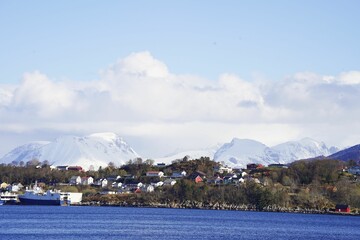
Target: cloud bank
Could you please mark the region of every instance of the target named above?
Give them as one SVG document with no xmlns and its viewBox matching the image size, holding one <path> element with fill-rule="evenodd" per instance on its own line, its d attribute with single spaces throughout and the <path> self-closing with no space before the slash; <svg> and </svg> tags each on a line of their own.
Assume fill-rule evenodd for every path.
<svg viewBox="0 0 360 240">
<path fill-rule="evenodd" d="M 340 73 L 336 76 L 325 76 L 309 72 L 295 73 L 277 81 L 245 79 L 230 73 L 223 73 L 215 82 L 198 76 L 184 75 L 177 75 L 170 72 L 166 64 L 155 58 L 148 52 L 138 52 L 118 61 L 107 68 L 100 71 L 98 80 L 85 82 L 55 80 L 40 71 L 25 73 L 17 86 L 0 86 L 0 140 L 3 144 L 11 133 L 33 135 L 50 141 L 57 134 L 84 134 L 102 131 L 114 131 L 127 138 L 137 151 L 146 156 L 162 155 L 177 148 L 195 148 L 204 147 L 221 142 L 230 141 L 232 137 L 251 138 L 262 141 L 270 145 L 307 136 L 341 146 L 355 144 L 360 133 L 360 71 L 352 71 Z M 5 147 L 0 154 L 10 150 Z M 16 144 L 22 143 L 20 138 Z"/>
</svg>

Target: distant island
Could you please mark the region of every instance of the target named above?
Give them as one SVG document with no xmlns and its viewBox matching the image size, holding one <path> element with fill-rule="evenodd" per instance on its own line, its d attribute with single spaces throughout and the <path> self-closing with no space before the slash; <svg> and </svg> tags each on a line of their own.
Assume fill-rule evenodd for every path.
<svg viewBox="0 0 360 240">
<path fill-rule="evenodd" d="M 23 167 L 0 164 L 1 191 L 23 192 L 25 186 L 31 186 L 36 180 L 43 189 L 55 189 L 67 192 L 79 192 L 83 193 L 82 205 L 154 207 L 245 210 L 292 212 L 308 212 L 319 213 L 340 212 L 358 214 L 360 206 L 360 185 L 357 177 L 360 171 L 357 161 L 344 161 L 324 159 L 300 160 L 287 165 L 279 164 L 273 164 L 266 166 L 259 164 L 248 164 L 245 169 L 235 169 L 225 166 L 206 157 L 192 160 L 185 157 L 170 164 L 154 164 L 153 160 L 134 159 L 119 167 L 115 167 L 113 163 L 96 171 L 83 171 L 80 166 L 59 166 L 55 168 L 35 160 L 27 162 Z"/>
</svg>

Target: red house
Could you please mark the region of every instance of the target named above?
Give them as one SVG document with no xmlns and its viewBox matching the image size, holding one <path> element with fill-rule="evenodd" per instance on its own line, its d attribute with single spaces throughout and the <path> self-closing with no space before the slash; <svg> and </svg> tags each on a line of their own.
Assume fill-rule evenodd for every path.
<svg viewBox="0 0 360 240">
<path fill-rule="evenodd" d="M 350 206 L 348 205 L 337 204 L 335 208 L 335 212 L 337 212 L 350 213 Z"/>
<path fill-rule="evenodd" d="M 203 182 L 203 178 L 202 180 L 201 176 L 197 175 L 199 176 L 195 177 L 194 182 L 195 180 L 195 183 Z"/>
<path fill-rule="evenodd" d="M 69 171 L 80 171 L 78 172 L 83 171 L 83 168 L 80 166 L 70 166 L 66 169 Z"/>
<path fill-rule="evenodd" d="M 203 180 L 206 179 L 206 174 L 200 171 L 197 171 L 193 173 L 189 176 L 189 180 L 190 179 L 196 182 L 197 183 L 205 181 Z"/>
</svg>

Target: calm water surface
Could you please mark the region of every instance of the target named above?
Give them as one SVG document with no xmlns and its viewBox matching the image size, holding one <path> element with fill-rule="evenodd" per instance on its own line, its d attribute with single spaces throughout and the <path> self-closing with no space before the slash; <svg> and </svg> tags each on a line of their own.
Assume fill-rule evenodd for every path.
<svg viewBox="0 0 360 240">
<path fill-rule="evenodd" d="M 67 207 L 45 206 L 0 206 L 0 239 L 75 239 L 79 240 L 102 239 L 194 239 L 198 240 L 203 239 L 298 239 L 360 239 L 360 217 L 327 215 L 317 215 L 277 213 L 228 211 L 173 209 L 135 208 L 105 207 Z"/>
</svg>

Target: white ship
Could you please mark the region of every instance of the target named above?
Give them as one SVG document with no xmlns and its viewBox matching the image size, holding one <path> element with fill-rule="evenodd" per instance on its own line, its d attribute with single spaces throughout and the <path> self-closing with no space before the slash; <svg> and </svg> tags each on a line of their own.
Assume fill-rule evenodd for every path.
<svg viewBox="0 0 360 240">
<path fill-rule="evenodd" d="M 63 205 L 67 205 L 79 203 L 82 199 L 82 193 L 72 193 L 57 191 L 49 190 L 45 192 L 43 192 L 41 188 L 37 187 L 35 183 L 34 188 L 29 190 L 27 189 L 25 193 L 23 195 L 19 195 L 18 197 L 21 204 L 26 205 L 59 205 L 57 206 Z"/>
<path fill-rule="evenodd" d="M 8 192 L 2 192 L 0 195 L 0 205 L 7 204 L 16 204 L 18 199 L 18 195 L 14 193 Z"/>
</svg>

